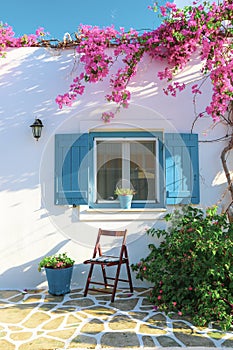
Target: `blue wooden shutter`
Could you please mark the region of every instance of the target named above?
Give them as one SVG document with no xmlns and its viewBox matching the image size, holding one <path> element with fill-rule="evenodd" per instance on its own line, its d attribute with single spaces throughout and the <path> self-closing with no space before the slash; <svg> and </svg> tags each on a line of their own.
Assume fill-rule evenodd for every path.
<svg viewBox="0 0 233 350">
<path fill-rule="evenodd" d="M 187 134 L 169 133 L 165 135 L 165 147 L 166 183 L 166 198 L 167 204 L 198 204 L 200 199 L 199 190 L 199 172 L 198 149 L 198 134 Z"/>
<path fill-rule="evenodd" d="M 55 204 L 60 205 L 71 204 L 79 205 L 88 203 L 88 161 L 87 157 L 88 149 L 88 134 L 59 134 L 55 136 Z"/>
</svg>

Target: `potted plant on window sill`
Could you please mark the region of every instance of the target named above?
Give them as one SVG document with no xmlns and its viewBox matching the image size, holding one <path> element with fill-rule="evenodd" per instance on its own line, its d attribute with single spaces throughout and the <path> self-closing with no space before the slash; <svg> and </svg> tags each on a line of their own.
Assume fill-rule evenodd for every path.
<svg viewBox="0 0 233 350">
<path fill-rule="evenodd" d="M 44 257 L 39 263 L 38 269 L 39 273 L 43 267 L 45 270 L 49 288 L 48 292 L 53 295 L 62 295 L 70 292 L 70 287 L 72 274 L 73 270 L 74 260 L 67 256 L 67 253 L 63 253 L 61 254 Z"/>
<path fill-rule="evenodd" d="M 120 207 L 123 209 L 129 209 L 131 208 L 131 204 L 133 196 L 135 193 L 134 189 L 128 188 L 121 188 L 117 187 L 114 193 L 118 196 L 120 203 Z"/>
</svg>

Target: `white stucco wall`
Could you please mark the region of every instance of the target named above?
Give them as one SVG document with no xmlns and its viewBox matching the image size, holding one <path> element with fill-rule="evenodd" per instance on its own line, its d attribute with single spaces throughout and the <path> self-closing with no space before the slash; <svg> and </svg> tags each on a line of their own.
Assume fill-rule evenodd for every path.
<svg viewBox="0 0 233 350">
<path fill-rule="evenodd" d="M 46 286 L 46 277 L 37 271 L 38 263 L 43 256 L 59 252 L 68 252 L 76 261 L 71 287 L 83 287 L 87 269 L 82 263 L 84 259 L 90 257 L 99 227 L 108 228 L 128 228 L 129 252 L 131 263 L 137 262 L 141 257 L 146 255 L 149 239 L 145 234 L 145 228 L 156 222 L 158 227 L 164 227 L 163 216 L 165 211 L 133 211 L 126 213 L 112 213 L 87 211 L 85 207 L 54 206 L 54 134 L 59 133 L 77 133 L 95 129 L 134 129 L 138 128 L 182 132 L 190 132 L 193 116 L 192 96 L 189 87 L 175 98 L 165 96 L 162 90 L 166 83 L 158 81 L 156 72 L 161 68 L 161 64 L 152 63 L 147 56 L 141 65 L 136 78 L 131 82 L 132 100 L 129 108 L 120 112 L 110 124 L 104 124 L 101 120 L 101 113 L 106 110 L 111 110 L 116 107 L 105 102 L 104 96 L 107 86 L 105 82 L 93 85 L 89 84 L 85 93 L 72 107 L 59 110 L 54 100 L 58 94 L 66 92 L 73 76 L 71 72 L 81 68 L 78 64 L 73 66 L 73 51 L 61 51 L 55 55 L 43 48 L 21 48 L 9 50 L 7 58 L 0 61 L 0 148 L 1 152 L 0 197 L 1 218 L 0 223 L 1 240 L 0 269 L 0 288 L 20 289 Z M 200 143 L 199 155 L 200 163 L 201 207 L 205 207 L 216 203 L 226 188 L 226 181 L 223 174 L 219 155 L 224 143 Z M 204 118 L 197 122 L 193 132 L 199 133 L 200 140 L 210 140 L 226 134 L 223 126 L 213 127 L 210 119 Z M 40 118 L 44 125 L 41 139 L 37 142 L 33 139 L 30 126 L 36 117 Z M 182 80 L 187 83 L 199 77 L 190 65 L 182 74 Z M 208 85 L 204 95 L 200 95 L 198 108 L 203 109 L 209 99 L 210 88 Z M 192 65 L 197 64 L 198 60 L 194 58 Z"/>
</svg>

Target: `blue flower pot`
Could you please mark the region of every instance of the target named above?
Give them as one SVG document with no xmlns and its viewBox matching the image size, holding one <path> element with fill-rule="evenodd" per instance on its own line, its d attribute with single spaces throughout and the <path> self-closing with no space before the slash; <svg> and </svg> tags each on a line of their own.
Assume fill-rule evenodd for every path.
<svg viewBox="0 0 233 350">
<path fill-rule="evenodd" d="M 73 266 L 63 269 L 55 269 L 45 268 L 47 280 L 48 280 L 48 288 L 49 286 L 48 292 L 53 295 L 61 295 L 66 294 L 70 292 L 70 287 L 72 274 L 73 270 Z"/>
<path fill-rule="evenodd" d="M 123 209 L 129 209 L 131 208 L 131 204 L 133 196 L 134 195 L 120 195 L 118 196 L 120 203 L 120 207 Z"/>
</svg>

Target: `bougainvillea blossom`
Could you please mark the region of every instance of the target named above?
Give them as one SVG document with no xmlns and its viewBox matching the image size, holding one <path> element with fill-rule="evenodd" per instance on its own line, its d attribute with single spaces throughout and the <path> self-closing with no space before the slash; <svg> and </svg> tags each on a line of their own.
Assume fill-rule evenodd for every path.
<svg viewBox="0 0 233 350">
<path fill-rule="evenodd" d="M 160 14 L 163 18 L 163 22 L 160 27 L 154 30 L 145 32 L 141 35 L 133 29 L 126 33 L 123 27 L 118 31 L 112 27 L 103 28 L 81 25 L 76 35 L 76 50 L 83 67 L 82 71 L 73 79 L 68 92 L 58 95 L 56 99 L 59 108 L 72 105 L 77 98 L 85 92 L 86 83 L 96 83 L 108 78 L 109 90 L 105 97 L 107 101 L 116 103 L 118 106 L 127 108 L 130 102 L 131 96 L 129 88 L 129 84 L 132 78 L 136 74 L 138 65 L 146 52 L 154 60 L 159 60 L 165 63 L 165 69 L 158 73 L 158 77 L 168 82 L 167 88 L 163 89 L 165 93 L 176 97 L 176 92 L 184 90 L 185 86 L 177 80 L 173 81 L 174 76 L 186 66 L 196 51 L 200 54 L 202 64 L 201 75 L 209 76 L 212 84 L 212 100 L 206 108 L 205 113 L 211 116 L 213 120 L 217 121 L 224 117 L 230 103 L 233 99 L 233 0 L 225 0 L 218 4 L 205 2 L 199 5 L 199 1 L 195 1 L 192 6 L 186 6 L 182 9 L 178 9 L 175 4 L 168 2 L 160 8 Z M 0 57 L 5 55 L 6 47 L 38 46 L 44 43 L 41 38 L 44 34 L 44 28 L 38 28 L 35 35 L 25 35 L 19 38 L 14 38 L 13 28 L 3 23 L 0 27 Z M 191 89 L 194 96 L 201 93 L 201 87 L 195 83 Z M 122 68 L 118 69 L 111 69 L 117 60 L 121 60 Z M 157 3 L 150 7 L 154 11 L 159 8 Z M 103 120 L 108 122 L 112 117 L 108 118 L 104 116 Z"/>
</svg>

